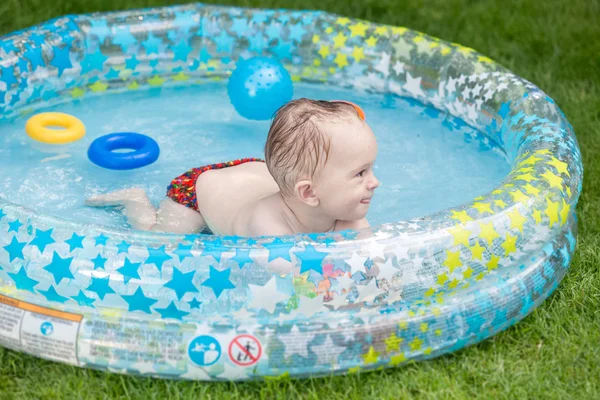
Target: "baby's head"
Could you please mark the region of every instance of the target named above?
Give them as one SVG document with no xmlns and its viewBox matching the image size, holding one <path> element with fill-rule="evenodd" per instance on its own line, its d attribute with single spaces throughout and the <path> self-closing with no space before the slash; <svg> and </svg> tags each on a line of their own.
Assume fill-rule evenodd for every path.
<svg viewBox="0 0 600 400">
<path fill-rule="evenodd" d="M 265 156 L 267 167 L 279 187 L 284 198 L 295 199 L 308 206 L 318 208 L 328 216 L 338 220 L 352 221 L 364 218 L 367 213 L 374 190 L 380 185 L 373 172 L 373 164 L 377 155 L 377 143 L 373 133 L 365 121 L 361 110 L 348 103 L 342 102 L 316 101 L 303 98 L 289 102 L 277 111 L 270 129 L 265 147 Z"/>
</svg>

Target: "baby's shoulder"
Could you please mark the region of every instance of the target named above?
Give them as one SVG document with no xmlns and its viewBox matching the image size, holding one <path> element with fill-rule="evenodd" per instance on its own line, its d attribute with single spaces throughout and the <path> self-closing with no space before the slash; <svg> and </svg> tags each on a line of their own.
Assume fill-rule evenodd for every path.
<svg viewBox="0 0 600 400">
<path fill-rule="evenodd" d="M 335 231 L 352 230 L 357 230 L 369 227 L 370 226 L 366 218 L 364 218 L 360 220 L 349 221 L 337 220 L 334 229 Z"/>
<path fill-rule="evenodd" d="M 248 235 L 253 236 L 289 235 L 293 233 L 282 216 L 283 214 L 277 209 L 277 205 L 266 201 L 258 201 L 250 211 L 248 214 L 248 222 L 247 227 Z"/>
</svg>

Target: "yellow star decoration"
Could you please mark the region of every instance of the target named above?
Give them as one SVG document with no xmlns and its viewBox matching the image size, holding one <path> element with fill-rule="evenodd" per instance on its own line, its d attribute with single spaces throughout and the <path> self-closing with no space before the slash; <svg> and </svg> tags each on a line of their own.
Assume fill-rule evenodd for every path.
<svg viewBox="0 0 600 400">
<path fill-rule="evenodd" d="M 386 351 L 389 352 L 394 351 L 398 351 L 400 348 L 400 344 L 402 343 L 403 339 L 396 336 L 395 332 L 393 332 L 389 337 L 385 339 L 386 347 Z"/>
<path fill-rule="evenodd" d="M 395 355 L 390 358 L 390 360 L 389 364 L 393 366 L 397 366 L 406 361 L 406 357 L 405 357 L 404 353 L 400 353 L 397 355 Z"/>
<path fill-rule="evenodd" d="M 475 281 L 478 281 L 482 280 L 485 275 L 486 274 L 482 272 L 478 274 L 475 279 L 477 280 Z"/>
<path fill-rule="evenodd" d="M 79 98 L 84 96 L 85 95 L 85 91 L 83 89 L 79 88 L 76 88 L 71 91 L 72 98 Z"/>
<path fill-rule="evenodd" d="M 433 308 L 432 309 L 432 314 L 437 317 L 439 317 L 441 315 L 441 311 L 440 308 L 436 307 L 435 307 Z"/>
<path fill-rule="evenodd" d="M 378 39 L 376 37 L 372 36 L 365 41 L 365 43 L 370 47 L 375 47 L 375 46 L 377 43 Z"/>
<path fill-rule="evenodd" d="M 351 32 L 351 37 L 358 36 L 364 36 L 368 27 L 369 26 L 361 22 L 358 23 L 350 26 L 349 25 L 349 29 Z"/>
<path fill-rule="evenodd" d="M 315 59 L 314 58 L 313 63 L 316 66 L 320 66 L 321 64 L 321 60 L 317 59 Z M 294 81 L 294 76 L 292 76 L 292 81 Z"/>
<path fill-rule="evenodd" d="M 176 81 L 184 81 L 189 80 L 190 77 L 184 73 L 182 72 L 180 72 L 172 78 Z"/>
<path fill-rule="evenodd" d="M 162 85 L 165 81 L 164 79 L 157 75 L 148 80 L 148 83 L 153 86 L 158 86 Z"/>
<path fill-rule="evenodd" d="M 516 180 L 524 180 L 528 182 L 530 182 L 536 180 L 536 179 L 532 174 L 528 172 L 529 173 L 525 173 L 518 175 L 517 175 L 513 178 Z"/>
<path fill-rule="evenodd" d="M 491 205 L 492 204 L 488 203 L 475 202 L 471 207 L 477 209 L 480 214 L 487 212 L 491 214 L 493 213 L 493 210 L 491 209 Z"/>
<path fill-rule="evenodd" d="M 139 84 L 135 81 L 133 82 L 127 86 L 128 89 L 133 90 L 137 89 L 139 86 Z"/>
<path fill-rule="evenodd" d="M 544 177 L 549 184 L 551 188 L 554 187 L 559 188 L 557 189 L 562 189 L 562 180 L 560 176 L 556 175 L 549 171 L 547 171 L 541 176 Z"/>
<path fill-rule="evenodd" d="M 540 161 L 544 160 L 543 159 L 538 157 L 534 154 L 520 162 L 519 163 L 517 166 L 518 167 L 524 165 L 534 165 Z"/>
<path fill-rule="evenodd" d="M 346 17 L 341 17 L 336 20 L 337 25 L 338 24 L 344 26 L 350 23 L 350 19 Z"/>
<path fill-rule="evenodd" d="M 553 156 L 551 160 L 552 161 L 547 162 L 547 164 L 554 166 L 559 174 L 564 173 L 568 176 L 570 176 L 570 175 L 567 168 L 568 168 L 568 164 L 559 160 L 555 157 Z"/>
<path fill-rule="evenodd" d="M 511 211 L 506 213 L 509 217 L 511 221 L 510 229 L 511 228 L 512 229 L 517 228 L 522 234 L 523 230 L 523 225 L 527 220 L 527 218 L 523 217 L 517 208 L 515 208 Z"/>
<path fill-rule="evenodd" d="M 494 63 L 494 61 L 488 57 L 484 56 L 478 56 L 478 61 L 481 62 L 486 63 L 490 63 L 488 64 Z"/>
<path fill-rule="evenodd" d="M 264 379 L 268 381 L 278 381 L 288 379 L 290 376 L 289 371 L 287 371 L 279 375 L 271 376 L 264 376 Z"/>
<path fill-rule="evenodd" d="M 541 211 L 536 209 L 534 209 L 533 214 L 532 212 L 533 217 L 537 224 L 539 224 L 542 222 L 542 218 Z"/>
<path fill-rule="evenodd" d="M 569 214 L 570 208 L 571 206 L 562 199 L 562 208 L 560 212 L 561 222 L 561 226 L 562 226 L 567 222 Z"/>
<path fill-rule="evenodd" d="M 454 245 L 458 245 L 463 244 L 463 245 L 468 247 L 469 245 L 469 236 L 473 233 L 464 228 L 461 225 L 450 229 L 448 229 L 448 233 L 449 233 L 453 236 L 454 240 L 453 246 Z"/>
<path fill-rule="evenodd" d="M 554 223 L 558 223 L 558 217 L 559 217 L 558 213 L 559 203 L 557 202 L 553 202 L 549 199 L 545 199 L 547 200 L 547 208 L 545 212 L 549 219 L 549 226 L 552 227 Z"/>
<path fill-rule="evenodd" d="M 497 269 L 500 258 L 498 256 L 494 255 L 493 254 L 490 258 L 490 260 L 486 265 L 488 269 L 488 271 L 493 271 L 491 270 Z M 480 277 L 478 280 L 481 279 Z"/>
<path fill-rule="evenodd" d="M 469 266 L 463 273 L 463 279 L 467 279 L 471 278 L 472 274 L 474 271 Z"/>
<path fill-rule="evenodd" d="M 443 286 L 449 279 L 445 273 L 443 274 L 438 275 L 437 279 L 437 283 Z"/>
<path fill-rule="evenodd" d="M 333 32 L 333 28 L 331 27 L 328 27 L 328 29 L 327 27 L 325 31 L 327 34 L 331 34 Z"/>
<path fill-rule="evenodd" d="M 319 50 L 318 53 L 322 58 L 325 58 L 330 55 L 330 51 L 328 46 L 324 45 L 322 45 Z"/>
<path fill-rule="evenodd" d="M 407 30 L 407 28 L 403 27 L 392 27 L 392 33 L 395 34 L 401 35 L 405 33 Z"/>
<path fill-rule="evenodd" d="M 450 53 L 451 53 L 451 48 L 446 46 L 444 46 L 441 50 L 441 54 L 444 56 Z"/>
<path fill-rule="evenodd" d="M 540 192 L 541 191 L 529 183 L 527 183 L 523 188 L 527 193 L 532 195 L 533 196 L 537 196 Z"/>
<path fill-rule="evenodd" d="M 435 335 L 440 336 L 441 336 L 442 332 L 442 330 L 440 329 L 436 329 L 435 331 Z"/>
<path fill-rule="evenodd" d="M 361 366 L 357 366 L 355 367 L 349 368 L 348 370 L 349 374 L 357 374 L 359 373 L 361 368 L 359 367 Z"/>
<path fill-rule="evenodd" d="M 472 221 L 473 219 L 469 216 L 468 216 L 466 211 L 460 211 L 458 212 L 453 210 L 451 218 L 459 220 L 459 221 L 464 223 L 465 222 Z"/>
<path fill-rule="evenodd" d="M 426 297 L 431 297 L 435 293 L 435 289 L 432 287 L 431 287 L 424 293 Z"/>
<path fill-rule="evenodd" d="M 512 197 L 515 202 L 519 202 L 526 203 L 529 198 L 529 197 L 519 190 L 515 190 L 508 193 L 512 196 Z"/>
<path fill-rule="evenodd" d="M 494 204 L 499 207 L 504 208 L 508 205 L 502 200 L 500 199 L 497 200 L 494 200 Z"/>
<path fill-rule="evenodd" d="M 389 30 L 390 29 L 386 26 L 379 26 L 375 29 L 374 34 L 381 36 L 383 36 L 388 34 Z"/>
<path fill-rule="evenodd" d="M 432 350 L 432 349 L 433 348 L 429 347 L 425 349 L 423 353 L 426 355 L 427 355 L 431 354 Z"/>
<path fill-rule="evenodd" d="M 448 287 L 452 289 L 456 288 L 460 282 L 460 281 L 455 278 L 449 283 Z"/>
<path fill-rule="evenodd" d="M 320 40 L 320 36 L 315 34 L 316 35 L 313 35 L 312 39 L 312 43 L 315 44 L 319 42 Z"/>
<path fill-rule="evenodd" d="M 88 87 L 94 92 L 102 92 L 107 90 L 108 87 L 109 86 L 99 81 L 98 81 Z"/>
<path fill-rule="evenodd" d="M 449 270 L 450 273 L 452 274 L 454 270 L 458 267 L 462 265 L 462 263 L 460 259 L 460 251 L 454 251 L 446 250 L 446 260 L 444 261 L 442 265 L 447 266 Z"/>
<path fill-rule="evenodd" d="M 421 323 L 420 328 L 421 332 L 425 333 L 426 332 L 428 331 L 429 327 L 427 323 Z"/>
<path fill-rule="evenodd" d="M 354 47 L 352 54 L 351 54 L 354 59 L 357 63 L 361 61 L 361 60 L 365 58 L 364 53 L 364 48 L 360 47 Z"/>
<path fill-rule="evenodd" d="M 512 236 L 506 233 L 506 237 L 504 242 L 502 246 L 505 250 L 505 256 L 507 256 L 511 253 L 516 252 L 516 246 L 517 236 Z"/>
<path fill-rule="evenodd" d="M 338 33 L 333 39 L 334 44 L 334 48 L 339 48 L 344 47 L 348 37 L 343 34 L 342 32 L 338 32 Z"/>
<path fill-rule="evenodd" d="M 401 321 L 401 323 L 400 321 L 398 325 L 399 327 L 399 328 L 403 330 L 408 328 L 408 322 L 406 321 Z"/>
<path fill-rule="evenodd" d="M 496 231 L 492 222 L 490 222 L 486 224 L 480 222 L 481 230 L 481 231 L 479 235 L 480 237 L 487 241 L 488 245 L 491 246 L 493 242 L 493 240 L 499 237 L 498 233 Z"/>
<path fill-rule="evenodd" d="M 424 342 L 423 340 L 418 337 L 416 337 L 409 343 L 411 350 L 415 351 L 420 350 Z"/>
<path fill-rule="evenodd" d="M 335 65 L 336 63 L 340 69 L 348 65 L 347 55 L 346 57 L 346 55 L 342 53 L 338 53 L 335 58 L 334 61 Z"/>
<path fill-rule="evenodd" d="M 363 357 L 365 364 L 369 364 L 378 362 L 379 353 L 374 350 L 373 346 L 370 346 L 368 353 L 364 354 Z"/>
</svg>

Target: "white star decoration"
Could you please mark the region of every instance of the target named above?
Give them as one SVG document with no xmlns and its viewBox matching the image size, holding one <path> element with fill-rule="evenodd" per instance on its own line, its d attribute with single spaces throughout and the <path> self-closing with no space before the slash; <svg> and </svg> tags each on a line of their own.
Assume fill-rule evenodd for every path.
<svg viewBox="0 0 600 400">
<path fill-rule="evenodd" d="M 279 335 L 279 340 L 284 343 L 285 347 L 285 353 L 284 357 L 287 358 L 293 354 L 297 354 L 303 357 L 308 357 L 308 344 L 313 340 L 314 336 L 308 333 L 304 333 L 300 331 L 298 327 L 294 325 L 289 333 Z"/>
<path fill-rule="evenodd" d="M 399 75 L 404 72 L 404 64 L 399 61 L 396 61 L 396 62 L 393 67 L 393 68 L 397 75 Z"/>
<path fill-rule="evenodd" d="M 300 295 L 298 308 L 293 311 L 294 314 L 302 314 L 306 317 L 310 317 L 320 312 L 325 312 L 330 310 L 324 306 L 322 297 L 319 295 L 311 299 Z"/>
<path fill-rule="evenodd" d="M 321 344 L 312 346 L 311 349 L 317 356 L 317 364 L 332 364 L 336 362 L 339 355 L 346 350 L 346 347 L 338 346 L 334 343 L 330 336 L 327 336 L 327 339 Z"/>
<path fill-rule="evenodd" d="M 274 276 L 263 286 L 248 284 L 248 286 L 252 293 L 252 299 L 248 307 L 250 308 L 265 309 L 271 314 L 274 312 L 277 303 L 288 299 L 289 296 L 279 292 L 276 287 L 276 277 Z"/>
<path fill-rule="evenodd" d="M 410 73 L 406 71 L 406 84 L 404 85 L 404 89 L 412 94 L 416 97 L 416 96 L 425 97 L 425 93 L 422 91 L 421 86 L 421 77 L 415 77 L 417 78 L 412 77 Z"/>
<path fill-rule="evenodd" d="M 385 263 L 381 264 L 376 264 L 379 268 L 379 273 L 377 277 L 377 278 L 381 279 L 385 278 L 390 284 L 394 275 L 400 272 L 398 269 L 393 266 L 392 259 L 387 259 Z"/>
<path fill-rule="evenodd" d="M 365 272 L 365 263 L 368 258 L 369 257 L 363 257 L 359 256 L 356 252 L 353 252 L 352 256 L 350 259 L 346 259 L 345 261 L 351 268 L 351 272 L 350 270 L 351 275 L 353 275 L 357 272 Z"/>
<path fill-rule="evenodd" d="M 367 249 L 369 253 L 371 259 L 374 259 L 379 257 L 383 259 L 385 258 L 384 252 L 385 246 L 381 244 L 376 241 L 372 241 L 367 245 Z"/>
<path fill-rule="evenodd" d="M 381 72 L 386 78 L 389 74 L 390 58 L 390 54 L 384 52 L 383 54 L 382 52 L 382 57 L 378 64 L 375 66 L 375 70 Z"/>
<path fill-rule="evenodd" d="M 376 297 L 383 292 L 377 287 L 376 279 L 372 279 L 367 285 L 362 286 L 358 286 L 359 295 L 355 302 L 357 303 L 364 302 L 370 302 L 374 301 Z"/>
</svg>

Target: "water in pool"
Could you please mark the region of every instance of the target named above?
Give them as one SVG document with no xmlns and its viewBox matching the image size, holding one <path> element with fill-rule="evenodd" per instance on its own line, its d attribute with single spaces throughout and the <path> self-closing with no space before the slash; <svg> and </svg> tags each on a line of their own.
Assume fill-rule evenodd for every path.
<svg viewBox="0 0 600 400">
<path fill-rule="evenodd" d="M 40 212 L 68 220 L 128 230 L 126 220 L 115 210 L 84 207 L 83 200 L 89 196 L 132 186 L 144 187 L 156 205 L 161 200 L 171 179 L 193 167 L 245 157 L 263 157 L 263 148 L 269 126 L 269 121 L 249 121 L 238 115 L 230 104 L 226 92 L 226 82 L 208 81 L 202 84 L 181 88 L 165 88 L 153 91 L 137 91 L 93 97 L 40 109 L 35 112 L 56 111 L 72 114 L 82 120 L 87 128 L 86 136 L 79 141 L 65 145 L 51 145 L 34 141 L 25 134 L 26 117 L 0 122 L 0 168 L 2 172 L 0 197 Z M 491 190 L 499 184 L 510 170 L 506 157 L 499 147 L 462 122 L 412 101 L 397 97 L 362 93 L 315 85 L 296 83 L 294 96 L 321 99 L 345 99 L 361 104 L 378 141 L 379 153 L 374 170 L 383 185 L 377 190 L 367 217 L 372 225 L 412 218 L 464 203 Z M 113 132 L 139 132 L 154 138 L 162 149 L 159 160 L 150 166 L 128 171 L 112 171 L 94 165 L 87 159 L 87 148 L 95 138 Z"/>
</svg>

